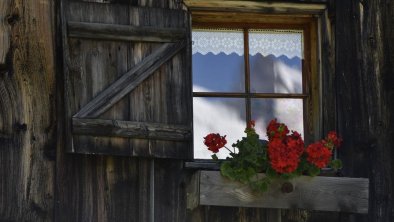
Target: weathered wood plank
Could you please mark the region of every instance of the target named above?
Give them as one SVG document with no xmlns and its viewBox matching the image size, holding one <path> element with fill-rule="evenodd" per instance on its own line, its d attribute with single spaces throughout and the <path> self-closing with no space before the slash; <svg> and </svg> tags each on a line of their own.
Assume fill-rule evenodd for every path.
<svg viewBox="0 0 394 222">
<path fill-rule="evenodd" d="M 16 21 L 14 20 L 19 18 L 16 18 L 18 17 L 12 18 L 10 8 L 11 10 L 11 0 L 2 0 L 0 3 L 0 69 L 5 66 L 7 54 L 10 46 L 10 24 L 8 23 L 12 23 L 11 24 Z M 8 16 L 10 18 L 5 18 Z"/>
<path fill-rule="evenodd" d="M 155 177 L 152 184 L 151 176 L 152 169 L 151 158 L 129 158 L 114 156 L 80 155 L 65 154 L 63 144 L 67 139 L 59 129 L 57 182 L 58 196 L 56 221 L 161 221 L 171 221 L 184 222 L 185 206 L 185 195 L 182 190 L 182 177 L 179 176 L 182 169 L 181 161 L 167 160 L 155 160 Z M 131 69 L 160 45 L 155 43 L 116 42 L 69 38 L 71 53 L 70 88 L 65 102 L 73 114 L 122 74 Z M 154 74 L 121 100 L 100 116 L 111 119 L 182 124 L 187 124 L 191 110 L 185 111 L 183 103 L 174 101 L 183 101 L 189 89 L 179 84 L 190 78 L 183 68 L 184 50 L 170 61 L 159 68 Z M 174 18 L 160 9 L 148 7 L 182 7 L 180 1 L 174 0 L 153 1 L 149 0 L 112 0 L 108 1 L 96 0 L 107 3 L 129 3 L 129 5 L 78 3 L 70 1 L 69 21 L 96 22 L 140 26 L 171 27 L 185 27 L 181 10 L 176 12 Z M 134 149 L 143 150 L 152 157 L 158 151 L 165 157 L 167 148 L 182 147 L 190 154 L 190 148 L 171 141 L 161 141 L 154 143 L 150 140 L 134 139 L 129 147 L 113 147 L 113 138 L 103 137 L 109 141 L 96 144 L 102 137 L 86 136 L 85 143 L 76 143 L 75 138 L 82 136 L 74 134 L 74 151 L 91 154 L 98 153 L 114 155 L 133 155 Z M 181 158 L 185 157 L 185 152 L 177 148 L 173 150 Z M 72 123 L 70 114 L 64 121 Z M 158 194 L 150 193 L 153 186 Z M 59 114 L 59 119 L 63 122 L 63 116 Z M 152 198 L 158 204 L 152 205 Z M 62 99 L 56 102 L 62 105 Z M 156 218 L 152 218 L 152 209 Z M 142 7 L 129 7 L 130 5 Z M 58 128 L 62 129 L 63 123 Z M 167 107 L 167 103 L 172 105 Z"/>
<path fill-rule="evenodd" d="M 175 141 L 187 141 L 192 138 L 190 126 L 176 125 L 162 124 L 158 123 L 138 122 L 115 120 L 91 119 L 85 119 L 73 118 L 73 133 L 76 134 L 89 135 L 102 136 L 129 137 L 133 138 L 150 139 L 168 140 Z"/>
<path fill-rule="evenodd" d="M 78 38 L 100 39 L 105 40 L 115 40 L 132 41 L 155 42 L 175 42 L 181 39 L 184 39 L 186 34 L 186 30 L 181 28 L 170 28 L 148 27 L 141 27 L 122 25 L 108 24 L 98 23 L 76 22 L 68 22 L 68 33 L 69 37 Z"/>
<path fill-rule="evenodd" d="M 290 180 L 294 187 L 294 192 L 283 194 L 281 190 L 282 181 L 276 181 L 271 184 L 267 192 L 261 194 L 251 191 L 248 186 L 230 180 L 221 176 L 220 172 L 210 171 L 201 171 L 200 184 L 200 205 L 206 205 L 229 206 L 258 207 L 292 209 L 297 208 L 324 211 L 336 211 L 360 213 L 368 213 L 368 192 L 369 180 L 362 178 L 312 177 L 303 176 Z"/>
<path fill-rule="evenodd" d="M 86 104 L 93 96 L 97 94 L 129 70 L 128 63 L 129 51 L 130 43 L 121 41 L 101 41 L 82 39 L 69 38 L 67 33 L 63 33 L 66 41 L 65 53 L 64 57 L 68 60 L 65 67 L 67 114 L 69 118 L 78 111 L 82 104 Z M 76 17 L 83 21 L 89 21 L 94 18 L 101 18 L 96 22 L 107 24 L 111 23 L 122 24 L 127 24 L 129 17 L 129 11 L 128 7 L 120 7 L 117 5 L 113 7 L 109 4 L 103 4 L 107 7 L 100 7 L 100 4 L 89 4 L 79 4 L 80 8 L 68 11 L 68 16 L 71 20 Z M 94 153 L 107 153 L 108 150 L 113 150 L 119 153 L 130 155 L 131 152 L 128 138 L 112 137 L 96 137 L 77 135 L 66 141 L 73 144 L 69 146 L 69 150 L 75 152 L 76 148 L 80 153 L 88 153 L 94 148 L 98 149 Z M 106 119 L 127 119 L 129 102 L 122 99 L 100 117 Z M 66 13 L 70 8 L 75 7 L 74 2 L 67 1 Z M 71 134 L 71 124 L 67 132 Z M 74 144 L 81 144 L 81 146 L 72 146 Z M 65 21 L 65 26 L 67 26 L 67 21 Z M 72 123 L 67 121 L 66 124 Z"/>
<path fill-rule="evenodd" d="M 163 5 L 168 4 L 168 1 L 139 0 L 134 4 L 129 1 L 136 1 L 134 0 L 123 0 L 126 2 L 118 2 L 121 4 L 106 4 L 90 2 L 75 1 L 73 0 L 68 3 L 69 7 L 67 9 L 67 20 L 74 22 L 85 22 L 128 25 L 147 26 L 152 26 L 159 27 L 159 23 L 165 24 L 164 26 L 160 25 L 161 28 L 166 27 L 178 28 L 185 27 L 185 24 L 179 23 L 167 23 L 168 19 L 185 14 L 185 11 L 181 10 L 183 6 L 180 2 L 173 4 L 171 2 L 171 7 L 162 7 Z M 114 17 L 119 16 L 113 13 L 122 9 L 125 9 L 130 12 L 129 17 L 132 18 L 139 18 L 136 20 L 114 20 L 105 18 L 104 14 Z M 158 18 L 163 21 L 158 22 Z M 174 2 L 179 0 L 170 0 Z M 147 19 L 148 21 L 143 20 L 143 18 Z M 148 19 L 153 17 L 153 20 Z"/>
<path fill-rule="evenodd" d="M 323 4 L 309 3 L 311 4 L 303 4 L 288 2 L 286 3 L 251 1 L 217 0 L 185 0 L 184 3 L 190 10 L 195 11 L 225 11 L 248 12 L 254 12 L 270 14 L 321 14 L 324 10 L 326 6 Z"/>
<path fill-rule="evenodd" d="M 188 124 L 192 117 L 191 102 L 192 102 L 191 91 L 191 70 L 189 70 L 190 64 L 190 57 L 186 53 L 191 45 L 187 43 L 187 47 L 174 56 L 171 60 L 157 70 L 154 75 L 144 81 L 134 90 L 129 94 L 130 102 L 130 119 L 133 120 L 147 122 L 160 122 L 165 123 Z M 192 158 L 192 148 L 191 143 L 186 142 L 158 141 L 151 140 L 147 141 L 132 139 L 133 154 L 140 156 L 170 157 L 181 158 Z M 168 27 L 170 23 L 175 27 L 189 27 L 188 15 L 178 14 L 178 16 L 166 17 L 166 19 L 158 19 L 166 16 L 159 11 L 155 14 L 151 14 L 142 18 L 138 19 L 145 24 L 154 24 L 159 27 Z M 150 43 L 135 44 L 133 60 L 135 63 L 140 62 L 145 57 L 150 54 L 158 44 Z M 190 37 L 185 41 L 190 43 Z M 133 107 L 139 107 L 137 110 Z M 187 32 L 189 36 L 191 32 Z"/>
<path fill-rule="evenodd" d="M 158 48 L 161 44 L 146 42 L 100 41 L 85 39 L 69 38 L 70 52 L 68 66 L 69 70 L 66 75 L 66 93 L 71 96 L 66 96 L 67 109 L 74 115 L 82 107 L 123 74 L 134 67 Z M 191 80 L 190 71 L 185 68 L 190 61 L 185 56 L 185 50 L 181 50 L 178 54 L 157 69 L 155 73 L 141 83 L 131 92 L 99 116 L 103 119 L 111 119 L 189 125 L 191 110 Z M 189 26 L 187 12 L 180 10 L 171 10 L 159 8 L 139 7 L 134 7 L 135 5 L 83 3 L 71 1 L 70 6 L 66 8 L 68 20 L 74 22 L 82 22 L 112 24 L 139 27 L 150 27 L 183 29 Z M 73 135 L 73 145 L 69 146 L 69 151 L 81 153 L 99 153 L 103 154 L 165 157 L 182 158 L 193 156 L 190 142 L 179 142 L 164 140 L 130 139 L 129 145 L 114 140 L 123 140 L 129 138 L 80 135 Z M 72 95 L 81 95 L 76 98 Z M 70 126 L 68 131 L 72 132 Z"/>
<path fill-rule="evenodd" d="M 0 221 L 35 221 L 46 222 L 53 221 L 53 212 L 55 201 L 55 170 L 56 118 L 54 113 L 56 101 L 54 97 L 55 93 L 56 75 L 54 61 L 54 27 L 53 23 L 55 19 L 54 2 L 49 0 L 37 1 L 17 1 L 1 0 L 0 5 L 0 117 L 0 132 L 6 138 L 0 138 Z"/>
<path fill-rule="evenodd" d="M 269 211 L 268 209 L 267 216 L 267 222 L 281 222 L 282 220 L 281 214 L 281 210 L 279 209 L 270 209 Z"/>
<path fill-rule="evenodd" d="M 177 53 L 186 45 L 185 41 L 181 41 L 177 43 L 167 43 L 162 46 L 126 73 L 107 88 L 100 93 L 90 102 L 83 107 L 74 117 L 98 117 L 135 88 L 143 81 L 151 75 L 158 68 L 163 64 L 170 59 Z"/>
<path fill-rule="evenodd" d="M 200 171 L 195 172 L 197 173 L 192 174 L 190 181 L 187 182 L 187 189 L 186 187 L 187 195 L 187 203 L 186 207 L 188 210 L 192 210 L 196 209 L 199 205 L 199 195 L 200 177 Z"/>
<path fill-rule="evenodd" d="M 184 171 L 183 166 L 182 160 L 155 159 L 154 174 L 154 213 L 155 217 L 154 222 L 162 222 L 166 221 L 177 222 L 182 222 L 189 221 L 186 218 L 186 182 L 185 180 L 187 172 Z"/>
<path fill-rule="evenodd" d="M 202 23 L 206 25 L 210 23 L 229 23 L 234 24 L 235 27 L 238 24 L 245 26 L 245 24 L 249 24 L 254 25 L 259 24 L 259 26 L 266 25 L 266 26 L 271 25 L 272 27 L 274 23 L 274 25 L 282 27 L 286 25 L 302 25 L 309 22 L 313 16 L 308 14 L 301 14 L 293 15 L 290 17 L 287 15 L 279 15 L 258 13 L 246 12 L 234 12 L 200 11 L 192 11 L 192 18 L 193 25 L 197 26 Z"/>
<path fill-rule="evenodd" d="M 336 129 L 336 121 L 331 121 L 337 119 L 337 112 L 333 112 L 337 107 L 336 102 L 337 91 L 337 87 L 335 83 L 336 76 L 335 67 L 335 30 L 333 26 L 334 25 L 329 16 L 330 16 L 331 11 L 326 11 L 323 16 L 321 16 L 320 24 L 321 38 L 321 46 L 320 44 L 321 56 L 320 60 L 321 62 L 322 72 L 320 77 L 323 84 L 320 90 L 320 95 L 325 95 L 321 98 L 322 112 L 322 121 L 324 128 L 322 135 L 324 135 L 331 130 Z"/>
<path fill-rule="evenodd" d="M 72 0 L 75 1 L 83 2 L 98 3 L 102 3 L 123 4 L 127 4 L 135 6 L 139 6 L 148 8 L 163 8 L 168 9 L 166 8 L 177 9 L 182 9 L 182 2 L 178 0 L 163 0 L 159 1 L 145 0 Z M 324 0 L 306 0 L 309 1 L 326 1 Z"/>
<path fill-rule="evenodd" d="M 337 87 L 337 108 L 339 130 L 344 137 L 344 145 L 346 149 L 339 150 L 339 154 L 345 165 L 344 171 L 345 175 L 369 176 L 371 182 L 370 187 L 370 212 L 368 217 L 358 218 L 349 218 L 355 221 L 372 221 L 376 222 L 393 221 L 393 212 L 394 198 L 387 194 L 392 193 L 394 181 L 394 163 L 393 159 L 394 127 L 393 117 L 394 109 L 393 97 L 394 93 L 393 83 L 394 39 L 393 25 L 394 21 L 394 2 L 389 0 L 381 0 L 377 1 L 336 1 L 336 8 L 336 73 L 338 73 L 335 83 Z M 366 162 L 369 166 L 368 171 L 364 168 Z"/>
</svg>

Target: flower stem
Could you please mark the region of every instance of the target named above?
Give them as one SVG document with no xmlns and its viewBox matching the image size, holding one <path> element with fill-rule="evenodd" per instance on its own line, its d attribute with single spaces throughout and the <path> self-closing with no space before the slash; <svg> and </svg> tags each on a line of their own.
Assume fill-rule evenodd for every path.
<svg viewBox="0 0 394 222">
<path fill-rule="evenodd" d="M 225 146 L 223 147 L 225 148 L 231 153 L 235 153 L 235 149 L 234 152 L 230 150 L 230 149 Z"/>
</svg>

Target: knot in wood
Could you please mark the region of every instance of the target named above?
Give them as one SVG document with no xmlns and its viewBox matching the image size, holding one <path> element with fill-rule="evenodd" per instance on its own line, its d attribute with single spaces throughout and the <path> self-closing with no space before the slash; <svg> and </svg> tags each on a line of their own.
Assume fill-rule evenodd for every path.
<svg viewBox="0 0 394 222">
<path fill-rule="evenodd" d="M 15 127 L 16 131 L 20 132 L 21 131 L 26 131 L 27 129 L 27 124 L 23 123 L 15 123 Z"/>
<path fill-rule="evenodd" d="M 17 22 L 20 20 L 20 16 L 17 14 L 10 14 L 12 15 L 8 15 L 7 18 L 6 17 L 8 23 L 12 26 Z"/>
<path fill-rule="evenodd" d="M 285 182 L 284 184 L 283 182 L 281 189 L 282 193 L 291 193 L 294 189 L 294 188 L 293 184 L 289 182 Z"/>
</svg>

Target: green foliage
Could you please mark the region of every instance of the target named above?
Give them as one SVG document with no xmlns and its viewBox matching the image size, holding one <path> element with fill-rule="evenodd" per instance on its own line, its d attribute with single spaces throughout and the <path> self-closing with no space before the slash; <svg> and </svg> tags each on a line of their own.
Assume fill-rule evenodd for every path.
<svg viewBox="0 0 394 222">
<path fill-rule="evenodd" d="M 255 133 L 254 129 L 247 128 L 244 132 L 248 135 L 237 142 L 232 146 L 238 148 L 238 153 L 231 153 L 231 158 L 227 158 L 227 161 L 222 162 L 220 170 L 222 175 L 233 180 L 248 184 L 255 190 L 265 191 L 268 188 L 269 180 L 257 179 L 257 173 L 267 170 L 267 157 L 266 148 L 259 139 L 259 135 Z"/>
<path fill-rule="evenodd" d="M 334 159 L 336 160 L 332 160 L 330 163 L 330 166 L 335 170 L 341 169 L 343 164 L 342 165 L 342 161 L 339 159 Z"/>
<path fill-rule="evenodd" d="M 216 161 L 218 161 L 218 158 L 216 154 L 212 154 L 214 155 L 211 155 L 211 158 Z"/>
<path fill-rule="evenodd" d="M 317 167 L 313 165 L 310 165 L 307 170 L 308 175 L 312 176 L 316 176 L 320 174 L 320 169 Z"/>
</svg>

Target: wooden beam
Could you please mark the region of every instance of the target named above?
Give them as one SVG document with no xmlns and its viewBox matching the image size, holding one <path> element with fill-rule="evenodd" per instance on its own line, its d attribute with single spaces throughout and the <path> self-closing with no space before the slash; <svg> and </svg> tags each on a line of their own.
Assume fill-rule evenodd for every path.
<svg viewBox="0 0 394 222">
<path fill-rule="evenodd" d="M 166 43 L 151 54 L 145 58 L 138 64 L 126 73 L 124 74 L 107 88 L 101 92 L 92 100 L 81 109 L 74 117 L 90 117 L 94 118 L 97 117 L 106 111 L 125 96 L 138 86 L 142 82 L 150 76 L 157 69 L 163 64 L 174 56 L 178 52 L 185 47 L 186 41 L 185 40 L 175 43 Z"/>
<path fill-rule="evenodd" d="M 184 0 L 185 5 L 192 11 L 222 11 L 245 12 L 253 12 L 275 14 L 322 14 L 326 8 L 326 4 L 308 3 L 309 4 L 303 3 L 279 2 L 267 2 L 247 1 L 225 0 Z"/>
<path fill-rule="evenodd" d="M 101 136 L 127 137 L 131 138 L 154 139 L 174 141 L 187 141 L 191 140 L 192 136 L 190 127 L 182 125 L 174 125 L 154 123 L 142 122 L 137 122 L 117 120 L 89 119 L 73 118 L 73 134 Z"/>
<path fill-rule="evenodd" d="M 128 137 L 132 138 L 149 139 L 169 140 L 174 141 L 187 141 L 191 139 L 192 135 L 190 127 L 182 125 L 174 125 L 154 123 L 142 122 L 137 122 L 118 120 L 90 119 L 85 119 L 73 118 L 73 133 L 76 134 L 86 135 L 103 136 Z"/>
<path fill-rule="evenodd" d="M 192 11 L 192 19 L 193 25 L 198 27 L 201 23 L 205 26 L 214 23 L 217 27 L 217 23 L 225 24 L 225 26 L 231 26 L 232 23 L 234 26 L 243 27 L 250 25 L 254 27 L 255 26 L 267 26 L 267 28 L 276 26 L 279 27 L 286 28 L 286 26 L 293 27 L 294 25 L 298 25 L 302 26 L 308 23 L 313 19 L 314 19 L 314 15 L 298 14 L 290 16 L 286 15 L 268 14 L 245 12 L 231 12 L 204 11 Z"/>
<path fill-rule="evenodd" d="M 358 213 L 368 213 L 368 194 L 369 180 L 364 178 L 325 177 L 313 177 L 303 176 L 290 180 L 294 188 L 293 192 L 287 193 L 282 193 L 281 186 L 286 181 L 274 181 L 266 192 L 261 194 L 254 192 L 246 185 L 222 177 L 218 171 L 201 171 L 200 184 L 200 205 L 207 205 L 249 207 L 274 208 L 292 209 L 296 208 L 323 211 L 336 211 Z"/>
<path fill-rule="evenodd" d="M 120 25 L 99 23 L 79 22 L 68 22 L 68 33 L 69 37 L 82 38 L 112 40 L 134 41 L 151 42 L 175 42 L 181 39 L 184 39 L 186 35 L 186 29 L 182 28 L 170 28 L 148 27 L 141 27 L 126 25 Z"/>
</svg>

